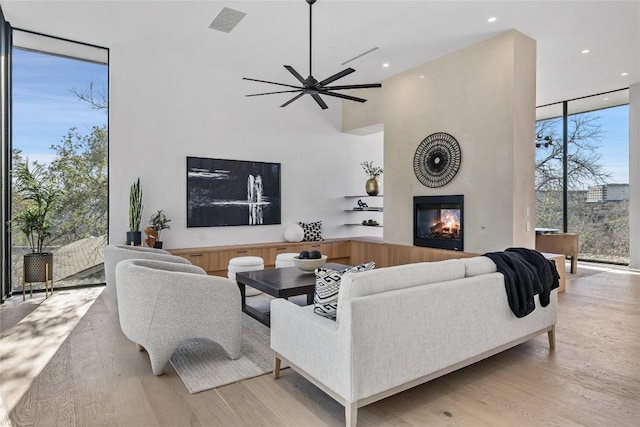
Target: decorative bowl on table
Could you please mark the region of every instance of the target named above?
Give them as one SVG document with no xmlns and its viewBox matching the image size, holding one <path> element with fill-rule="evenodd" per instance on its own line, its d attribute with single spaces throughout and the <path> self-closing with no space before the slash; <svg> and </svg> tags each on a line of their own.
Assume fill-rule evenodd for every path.
<svg viewBox="0 0 640 427">
<path fill-rule="evenodd" d="M 295 255 L 292 259 L 295 266 L 305 274 L 310 274 L 314 273 L 316 268 L 319 268 L 325 265 L 327 259 L 327 255 L 323 255 L 318 259 L 302 259 Z"/>
</svg>

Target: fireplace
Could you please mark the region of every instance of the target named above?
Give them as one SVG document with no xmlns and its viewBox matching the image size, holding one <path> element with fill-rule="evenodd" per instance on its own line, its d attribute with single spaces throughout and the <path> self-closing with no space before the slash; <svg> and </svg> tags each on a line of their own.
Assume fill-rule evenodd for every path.
<svg viewBox="0 0 640 427">
<path fill-rule="evenodd" d="M 450 196 L 422 196 L 414 197 L 414 245 L 419 246 L 463 251 L 463 195 L 452 195 Z"/>
</svg>

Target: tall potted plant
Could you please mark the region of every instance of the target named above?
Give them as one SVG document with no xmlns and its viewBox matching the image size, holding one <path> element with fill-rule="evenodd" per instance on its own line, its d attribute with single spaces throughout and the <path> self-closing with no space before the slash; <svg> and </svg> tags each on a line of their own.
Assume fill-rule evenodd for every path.
<svg viewBox="0 0 640 427">
<path fill-rule="evenodd" d="M 161 231 L 166 229 L 170 229 L 168 222 L 172 221 L 164 214 L 163 210 L 159 210 L 151 216 L 149 224 L 150 224 L 150 228 L 157 232 L 157 238 L 154 244 L 154 248 L 162 249 L 163 243 L 160 239 Z"/>
<path fill-rule="evenodd" d="M 12 223 L 12 228 L 20 230 L 24 234 L 32 252 L 24 255 L 24 281 L 29 283 L 36 282 L 45 282 L 53 277 L 53 253 L 43 251 L 51 238 L 51 225 L 50 217 L 58 206 L 63 192 L 51 175 L 46 172 L 43 166 L 36 163 L 31 168 L 27 157 L 24 162 L 18 163 L 11 173 L 15 180 L 15 191 L 21 196 L 25 203 L 23 207 L 15 213 Z"/>
<path fill-rule="evenodd" d="M 142 240 L 141 237 L 140 226 L 142 215 L 143 206 L 142 203 L 142 191 L 140 183 L 140 178 L 138 177 L 137 181 L 133 183 L 130 189 L 129 208 L 129 225 L 130 229 L 127 233 L 127 237 L 126 244 L 139 246 Z"/>
</svg>

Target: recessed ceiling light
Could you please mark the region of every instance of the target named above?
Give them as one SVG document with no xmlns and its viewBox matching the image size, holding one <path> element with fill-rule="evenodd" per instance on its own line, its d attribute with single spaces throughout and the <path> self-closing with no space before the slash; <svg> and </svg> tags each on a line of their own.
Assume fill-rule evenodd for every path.
<svg viewBox="0 0 640 427">
<path fill-rule="evenodd" d="M 426 78 L 425 77 L 425 75 L 420 75 L 419 77 L 422 79 Z"/>
<path fill-rule="evenodd" d="M 387 68 L 389 67 L 389 63 L 386 62 L 382 64 L 382 67 Z"/>
<path fill-rule="evenodd" d="M 610 97 L 606 97 L 602 99 L 605 101 L 610 100 Z"/>
<path fill-rule="evenodd" d="M 582 54 L 586 54 L 590 52 L 590 51 L 589 49 L 585 49 L 581 51 Z"/>
<path fill-rule="evenodd" d="M 487 22 L 490 23 L 492 23 L 496 21 L 498 19 L 495 17 L 492 17 L 488 18 Z"/>
<path fill-rule="evenodd" d="M 625 72 L 621 73 L 621 76 L 627 76 L 628 74 L 628 72 Z"/>
</svg>

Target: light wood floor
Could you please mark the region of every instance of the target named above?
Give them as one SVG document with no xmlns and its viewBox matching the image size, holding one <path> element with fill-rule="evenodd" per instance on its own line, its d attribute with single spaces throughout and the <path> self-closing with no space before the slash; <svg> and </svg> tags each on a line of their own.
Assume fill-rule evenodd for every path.
<svg viewBox="0 0 640 427">
<path fill-rule="evenodd" d="M 358 426 L 638 426 L 640 421 L 640 272 L 581 264 L 577 275 L 567 275 L 567 291 L 559 296 L 559 317 L 556 331 L 557 349 L 549 352 L 546 334 L 491 358 L 359 410 Z M 153 377 L 146 353 L 137 351 L 120 331 L 115 308 L 106 296 L 100 295 L 81 319 L 5 419 L 5 425 L 17 426 L 343 426 L 343 408 L 290 369 L 283 370 L 279 381 L 267 375 L 194 395 L 190 395 L 169 364 L 165 376 Z M 0 309 L 3 337 L 24 317 L 38 309 L 36 299 L 22 303 L 20 297 L 13 297 Z"/>
</svg>

